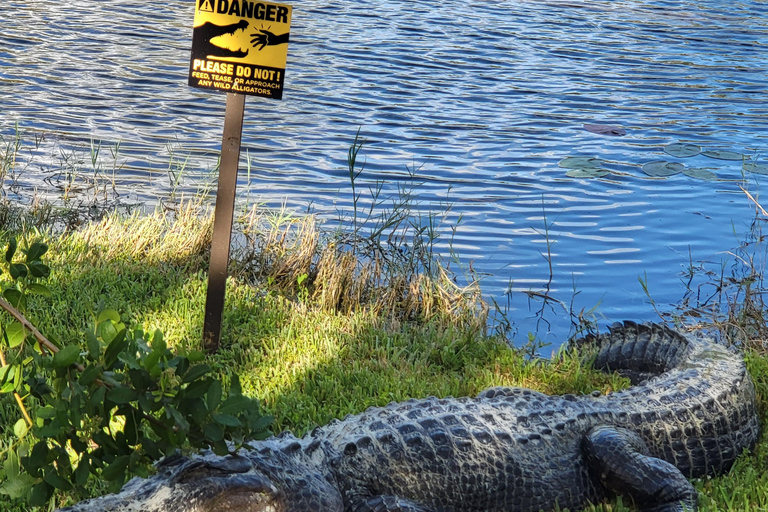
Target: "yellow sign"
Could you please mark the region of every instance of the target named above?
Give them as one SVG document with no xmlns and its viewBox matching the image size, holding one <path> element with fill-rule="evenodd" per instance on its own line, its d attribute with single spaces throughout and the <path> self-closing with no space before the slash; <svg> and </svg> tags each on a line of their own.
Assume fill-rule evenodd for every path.
<svg viewBox="0 0 768 512">
<path fill-rule="evenodd" d="M 285 72 L 292 8 L 286 5 L 248 0 L 196 0 L 189 80 L 189 86 L 235 93 L 281 99 Z"/>
</svg>

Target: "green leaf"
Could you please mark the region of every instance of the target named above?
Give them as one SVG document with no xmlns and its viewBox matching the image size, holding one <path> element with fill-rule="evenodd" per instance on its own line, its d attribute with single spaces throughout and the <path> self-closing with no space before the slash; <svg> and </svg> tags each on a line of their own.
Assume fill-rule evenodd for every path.
<svg viewBox="0 0 768 512">
<path fill-rule="evenodd" d="M 197 398 L 201 397 L 207 393 L 210 386 L 216 381 L 210 378 L 205 378 L 207 379 L 198 380 L 191 383 L 184 389 L 184 398 Z"/>
<path fill-rule="evenodd" d="M 28 427 L 26 421 L 23 419 L 19 419 L 14 425 L 14 433 L 17 438 L 21 439 L 25 436 L 28 431 Z"/>
<path fill-rule="evenodd" d="M 72 487 L 68 480 L 59 475 L 55 469 L 45 472 L 44 480 L 55 488 L 61 490 L 66 491 L 71 489 Z"/>
<path fill-rule="evenodd" d="M 249 421 L 249 427 L 251 431 L 256 432 L 261 432 L 266 430 L 274 421 L 274 417 L 270 415 L 265 416 L 256 416 L 252 417 Z"/>
<path fill-rule="evenodd" d="M 31 283 L 26 287 L 27 291 L 33 294 L 47 296 L 49 297 L 53 295 L 50 290 L 45 286 L 41 284 L 37 283 Z"/>
<path fill-rule="evenodd" d="M 38 278 L 45 278 L 49 277 L 50 273 L 50 267 L 38 261 L 35 261 L 27 263 L 28 268 L 33 277 Z"/>
<path fill-rule="evenodd" d="M 28 274 L 28 270 L 26 265 L 22 263 L 12 263 L 9 268 L 9 272 L 13 280 L 15 280 L 21 277 L 26 277 Z"/>
<path fill-rule="evenodd" d="M 211 371 L 211 367 L 206 364 L 203 364 L 194 366 L 185 374 L 182 382 L 187 383 L 196 380 Z"/>
<path fill-rule="evenodd" d="M 216 422 L 226 426 L 230 426 L 235 427 L 241 426 L 240 420 L 236 417 L 232 415 L 228 414 L 214 414 L 213 418 Z"/>
<path fill-rule="evenodd" d="M 229 397 L 223 402 L 219 408 L 219 412 L 226 414 L 236 414 L 252 407 L 252 399 L 241 395 L 235 395 Z"/>
<path fill-rule="evenodd" d="M 92 364 L 85 368 L 85 369 L 80 375 L 78 381 L 81 385 L 86 386 L 88 385 L 98 378 L 102 371 L 103 371 L 103 367 L 100 365 L 96 365 Z"/>
<path fill-rule="evenodd" d="M 131 382 L 133 386 L 137 391 L 144 392 L 149 389 L 153 387 L 155 383 L 146 370 L 142 369 L 130 369 L 128 372 Z"/>
<path fill-rule="evenodd" d="M 106 395 L 106 398 L 116 404 L 122 404 L 129 403 L 137 399 L 138 395 L 135 390 L 125 387 L 116 387 L 109 390 Z"/>
<path fill-rule="evenodd" d="M 229 448 L 226 442 L 223 440 L 217 442 L 213 444 L 212 449 L 216 455 L 223 456 L 229 454 Z"/>
<path fill-rule="evenodd" d="M 744 163 L 743 168 L 747 171 L 752 173 L 764 175 L 768 175 L 768 164 L 762 163 Z"/>
<path fill-rule="evenodd" d="M 100 311 L 97 319 L 97 324 L 100 324 L 108 320 L 110 320 L 115 323 L 120 323 L 121 321 L 120 315 L 117 311 L 110 309 L 105 309 Z"/>
<path fill-rule="evenodd" d="M 12 477 L 8 477 L 0 486 L 0 494 L 6 494 L 12 499 L 17 499 L 22 498 L 27 495 L 34 485 L 40 481 L 25 472 Z"/>
<path fill-rule="evenodd" d="M 740 161 L 744 161 L 744 156 L 740 153 L 728 150 L 720 150 L 717 149 L 713 150 L 708 150 L 703 152 L 702 155 L 710 158 L 723 160 Z"/>
<path fill-rule="evenodd" d="M 90 357 L 94 360 L 98 360 L 101 350 L 101 345 L 94 333 L 88 328 L 85 332 L 86 342 L 88 350 Z"/>
<path fill-rule="evenodd" d="M 693 144 L 674 143 L 664 147 L 664 152 L 673 156 L 680 158 L 685 158 L 697 155 L 701 152 L 701 147 Z"/>
<path fill-rule="evenodd" d="M 597 158 L 581 156 L 572 157 L 567 157 L 557 163 L 560 168 L 584 170 L 585 169 L 599 169 L 603 163 L 603 161 Z"/>
<path fill-rule="evenodd" d="M 46 441 L 42 440 L 37 442 L 32 449 L 30 456 L 23 459 L 22 463 L 25 469 L 29 471 L 43 467 L 46 463 L 49 451 Z"/>
<path fill-rule="evenodd" d="M 236 372 L 232 377 L 228 394 L 230 397 L 234 396 L 238 396 L 242 395 L 242 389 L 241 384 L 239 378 L 239 374 L 238 376 Z"/>
<path fill-rule="evenodd" d="M 99 323 L 97 330 L 99 336 L 108 344 L 115 340 L 118 334 L 118 330 L 115 323 L 110 320 L 103 322 Z"/>
<path fill-rule="evenodd" d="M 99 407 L 104 401 L 106 393 L 106 387 L 100 385 L 93 393 L 89 398 L 88 403 L 91 408 L 99 410 Z"/>
<path fill-rule="evenodd" d="M 125 471 L 129 462 L 129 455 L 122 455 L 115 458 L 113 462 L 106 468 L 102 471 L 102 478 L 108 481 L 124 480 L 125 476 Z"/>
<path fill-rule="evenodd" d="M 47 406 L 37 409 L 35 413 L 37 418 L 46 419 L 53 419 L 56 415 L 56 411 L 54 407 L 48 404 Z"/>
<path fill-rule="evenodd" d="M 3 291 L 3 295 L 8 302 L 15 308 L 19 308 L 19 306 L 22 301 L 23 297 L 22 293 L 18 290 L 14 288 L 9 288 Z"/>
<path fill-rule="evenodd" d="M 5 473 L 5 477 L 9 479 L 17 476 L 20 474 L 20 470 L 19 455 L 12 448 L 8 448 L 6 452 L 7 456 L 3 465 L 3 469 Z"/>
<path fill-rule="evenodd" d="M 10 348 L 13 348 L 21 344 L 24 340 L 27 334 L 27 332 L 21 323 L 17 321 L 13 321 L 5 326 L 5 331 L 8 343 Z"/>
<path fill-rule="evenodd" d="M 572 169 L 566 172 L 566 176 L 573 178 L 593 178 L 602 177 L 610 174 L 610 171 L 603 169 Z"/>
<path fill-rule="evenodd" d="M 0 386 L 0 393 L 8 393 L 13 392 L 16 388 L 15 384 L 14 382 L 9 380 L 9 381 Z"/>
<path fill-rule="evenodd" d="M 684 175 L 694 178 L 709 181 L 713 181 L 717 179 L 717 176 L 711 171 L 705 168 L 691 168 L 689 169 L 685 169 L 682 171 Z"/>
<path fill-rule="evenodd" d="M 166 413 L 170 415 L 174 420 L 179 428 L 184 431 L 188 431 L 190 427 L 189 423 L 181 414 L 177 409 L 171 406 L 166 406 Z"/>
<path fill-rule="evenodd" d="M 59 368 L 66 367 L 76 362 L 80 354 L 80 348 L 76 345 L 68 345 L 61 349 L 54 355 L 53 364 L 55 368 Z"/>
<path fill-rule="evenodd" d="M 153 351 L 148 354 L 143 360 L 142 364 L 148 371 L 152 372 L 152 370 L 158 366 L 158 363 L 162 355 L 160 352 L 155 352 Z"/>
<path fill-rule="evenodd" d="M 11 237 L 8 243 L 8 247 L 6 252 L 5 257 L 7 263 L 11 263 L 17 249 L 18 245 L 15 237 Z"/>
<path fill-rule="evenodd" d="M 191 351 L 187 356 L 190 362 L 199 362 L 205 359 L 205 355 L 203 352 L 194 350 L 196 351 Z"/>
<path fill-rule="evenodd" d="M 167 349 L 167 345 L 164 339 L 163 333 L 157 329 L 153 335 L 151 343 L 152 350 L 159 353 L 164 354 Z"/>
<path fill-rule="evenodd" d="M 642 171 L 648 175 L 654 177 L 667 177 L 681 172 L 685 167 L 683 164 L 675 162 L 656 161 L 646 163 L 642 167 Z"/>
<path fill-rule="evenodd" d="M 134 446 L 137 444 L 139 437 L 139 427 L 140 421 L 137 421 L 137 415 L 134 409 L 130 408 L 130 410 L 126 411 L 125 418 L 125 425 L 124 430 L 126 438 L 126 441 L 129 445 Z"/>
<path fill-rule="evenodd" d="M 80 486 L 84 486 L 88 479 L 90 467 L 89 459 L 87 454 L 84 454 L 74 473 L 75 479 L 76 484 Z"/>
<path fill-rule="evenodd" d="M 120 330 L 122 331 L 117 332 L 116 336 L 109 344 L 105 352 L 105 362 L 107 367 L 110 369 L 117 359 L 118 355 L 126 348 L 129 342 L 125 336 L 125 329 Z"/>
<path fill-rule="evenodd" d="M 48 501 L 51 496 L 53 491 L 53 487 L 46 482 L 41 481 L 34 485 L 32 491 L 29 502 L 30 505 L 40 507 L 45 505 Z"/>
<path fill-rule="evenodd" d="M 55 419 L 47 424 L 39 428 L 35 428 L 34 431 L 35 435 L 39 438 L 52 438 L 64 433 L 68 430 L 68 426 L 63 425 L 59 420 Z"/>
<path fill-rule="evenodd" d="M 13 374 L 9 374 L 13 368 L 14 374 L 15 374 L 16 365 L 7 365 L 0 368 L 0 383 L 7 381 L 5 380 L 13 381 Z"/>
<path fill-rule="evenodd" d="M 38 260 L 48 251 L 48 245 L 42 242 L 34 242 L 27 250 L 26 261 L 30 262 Z"/>
<path fill-rule="evenodd" d="M 222 427 L 215 423 L 207 423 L 203 428 L 203 432 L 205 436 L 209 439 L 214 442 L 220 441 L 224 439 L 224 431 Z"/>
<path fill-rule="evenodd" d="M 220 381 L 213 381 L 208 389 L 206 397 L 206 404 L 209 411 L 213 411 L 217 408 L 221 401 L 222 391 L 222 387 Z"/>
</svg>

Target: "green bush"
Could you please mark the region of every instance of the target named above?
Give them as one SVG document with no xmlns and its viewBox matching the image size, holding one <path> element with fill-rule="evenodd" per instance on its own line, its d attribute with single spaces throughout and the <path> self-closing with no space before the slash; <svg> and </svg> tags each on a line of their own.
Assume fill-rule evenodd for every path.
<svg viewBox="0 0 768 512">
<path fill-rule="evenodd" d="M 83 334 L 83 343 L 58 346 L 43 336 L 22 314 L 33 296 L 50 296 L 51 292 L 41 283 L 51 272 L 42 260 L 49 247 L 37 241 L 21 251 L 23 257 L 18 257 L 16 239 L 10 239 L 3 264 L 10 280 L 4 285 L 0 305 L 12 319 L 2 318 L 0 346 L 0 393 L 14 393 L 21 415 L 14 425 L 15 442 L 0 454 L 0 493 L 33 506 L 44 506 L 58 490 L 87 497 L 86 487 L 92 479 L 107 481 L 109 491 L 117 491 L 131 475 L 147 476 L 152 462 L 177 450 L 210 448 L 220 455 L 247 445 L 246 440 L 267 438 L 272 418 L 261 414 L 258 401 L 243 395 L 237 376 L 233 376 L 225 395 L 221 382 L 211 377 L 212 368 L 203 362 L 205 355 L 198 351 L 175 354 L 168 348 L 160 331 L 149 332 L 127 325 L 118 312 L 100 305 L 91 326 Z"/>
</svg>

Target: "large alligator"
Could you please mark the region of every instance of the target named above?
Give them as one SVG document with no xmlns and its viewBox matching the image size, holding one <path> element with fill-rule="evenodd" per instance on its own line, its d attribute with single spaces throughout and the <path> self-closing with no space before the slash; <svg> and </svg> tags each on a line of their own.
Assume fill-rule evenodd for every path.
<svg viewBox="0 0 768 512">
<path fill-rule="evenodd" d="M 635 386 L 608 394 L 550 396 L 522 388 L 490 388 L 474 398 L 417 399 L 375 408 L 316 429 L 302 439 L 286 434 L 253 443 L 255 449 L 221 457 L 208 453 L 191 457 L 173 456 L 159 462 L 155 476 L 130 481 L 119 494 L 94 499 L 63 510 L 74 512 L 118 511 L 147 512 L 313 512 L 529 512 L 562 509 L 579 510 L 616 493 L 629 497 L 642 512 L 670 512 L 696 509 L 696 491 L 687 479 L 726 472 L 738 456 L 756 442 L 758 430 L 754 387 L 741 357 L 722 346 L 659 325 L 625 322 L 598 336 L 588 336 L 575 343 L 582 349 L 595 354 L 595 367 L 627 374 Z"/>
</svg>

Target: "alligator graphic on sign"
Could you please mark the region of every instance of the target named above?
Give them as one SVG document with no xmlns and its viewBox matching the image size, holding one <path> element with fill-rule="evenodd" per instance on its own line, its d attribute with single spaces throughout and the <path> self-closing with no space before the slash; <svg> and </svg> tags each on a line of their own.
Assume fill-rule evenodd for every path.
<svg viewBox="0 0 768 512">
<path fill-rule="evenodd" d="M 227 92 L 281 99 L 285 72 L 292 8 L 286 5 L 257 0 L 198 0 L 193 27 L 189 82 L 190 86 Z"/>
<path fill-rule="evenodd" d="M 228 34 L 233 35 L 238 30 L 246 30 L 249 26 L 249 22 L 242 20 L 237 23 L 221 26 L 208 22 L 200 26 L 194 28 L 194 32 L 192 50 L 193 55 L 204 57 L 224 57 L 243 58 L 248 55 L 249 50 L 242 51 L 241 49 L 235 50 L 219 46 L 210 41 L 217 37 Z"/>
</svg>

